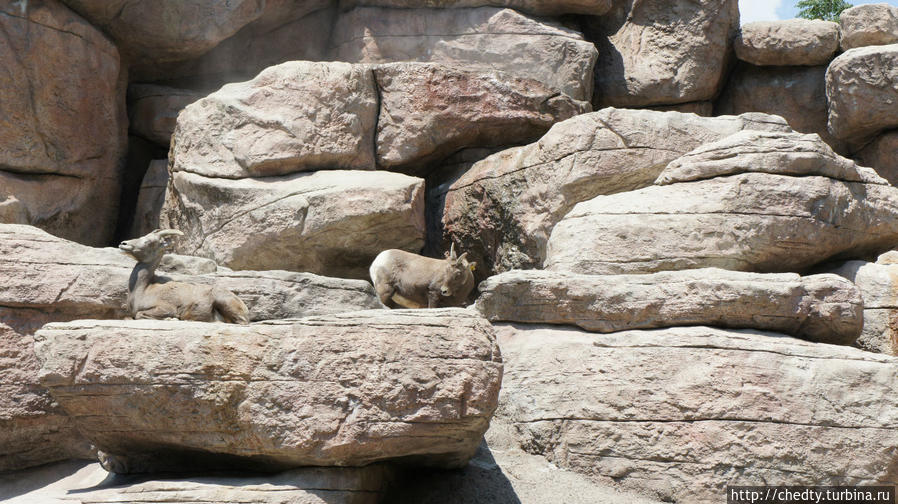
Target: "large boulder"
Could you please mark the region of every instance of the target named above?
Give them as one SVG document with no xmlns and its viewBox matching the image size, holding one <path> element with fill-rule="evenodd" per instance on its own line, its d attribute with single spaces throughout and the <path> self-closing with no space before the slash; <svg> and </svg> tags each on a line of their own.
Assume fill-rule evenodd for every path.
<svg viewBox="0 0 898 504">
<path fill-rule="evenodd" d="M 898 44 L 867 47 L 849 50 L 838 57 L 829 65 L 826 75 L 826 90 L 829 106 L 828 128 L 836 138 L 858 142 L 862 142 L 880 131 L 898 126 L 898 74 Z"/>
<path fill-rule="evenodd" d="M 480 161 L 446 189 L 442 220 L 444 242 L 454 242 L 478 262 L 481 278 L 493 271 L 540 267 L 545 256 L 545 246 L 554 225 L 578 203 L 599 195 L 631 190 L 651 185 L 668 163 L 700 145 L 745 129 L 789 131 L 787 124 L 779 117 L 757 114 L 734 117 L 702 118 L 689 113 L 609 109 L 582 115 L 557 124 L 536 143 L 503 151 Z"/>
<path fill-rule="evenodd" d="M 611 8 L 612 0 L 341 0 L 341 8 L 348 9 L 360 6 L 372 6 L 396 8 L 463 8 L 491 6 L 496 7 L 505 7 L 542 16 L 555 16 L 565 14 L 603 15 Z"/>
<path fill-rule="evenodd" d="M 463 148 L 479 148 L 523 144 L 537 139 L 555 123 L 591 110 L 589 102 L 577 101 L 535 80 L 516 77 L 506 73 L 459 69 L 438 64 L 416 63 L 398 63 L 374 66 L 374 74 L 380 98 L 380 107 L 376 132 L 377 163 L 380 168 L 415 173 L 426 172 L 430 165 Z"/>
<path fill-rule="evenodd" d="M 188 105 L 204 97 L 205 93 L 197 91 L 150 84 L 131 84 L 128 89 L 128 97 L 129 127 L 132 133 L 163 147 L 168 148 L 177 123 L 178 114 Z"/>
<path fill-rule="evenodd" d="M 891 130 L 880 135 L 860 150 L 854 153 L 853 156 L 860 164 L 874 168 L 878 174 L 894 185 L 898 186 L 898 153 L 898 130 Z"/>
<path fill-rule="evenodd" d="M 498 402 L 503 367 L 491 325 L 481 317 L 464 309 L 417 311 L 376 310 L 243 326 L 175 321 L 84 321 L 50 324 L 35 334 L 35 351 L 41 361 L 41 381 L 76 422 L 80 431 L 103 453 L 106 466 L 117 473 L 225 467 L 270 469 L 303 466 L 359 466 L 388 459 L 441 467 L 462 467 L 475 452 Z"/>
<path fill-rule="evenodd" d="M 868 168 L 862 168 L 837 155 L 815 135 L 745 131 L 703 146 L 670 164 L 658 178 L 655 186 L 631 192 L 598 197 L 577 205 L 553 230 L 547 246 L 546 269 L 594 274 L 640 273 L 708 267 L 760 272 L 801 271 L 829 259 L 877 254 L 898 244 L 898 191 Z"/>
<path fill-rule="evenodd" d="M 589 100 L 592 92 L 592 71 L 597 55 L 595 46 L 583 39 L 580 33 L 552 22 L 535 19 L 511 10 L 488 7 L 464 9 L 398 9 L 371 7 L 360 7 L 340 14 L 333 32 L 331 59 L 356 63 L 382 63 L 408 61 L 433 62 L 460 66 L 470 70 L 502 71 L 518 77 L 536 80 L 577 100 Z"/>
<path fill-rule="evenodd" d="M 892 44 L 898 42 L 898 7 L 884 3 L 858 5 L 840 12 L 839 20 L 841 27 L 841 47 L 843 51 L 864 46 Z"/>
<path fill-rule="evenodd" d="M 512 271 L 491 277 L 480 284 L 476 308 L 491 321 L 576 325 L 588 331 L 605 333 L 624 330 L 696 325 L 757 329 L 784 333 L 815 341 L 838 344 L 853 344 L 860 334 L 863 321 L 864 302 L 858 289 L 850 282 L 835 275 L 760 274 L 711 269 L 699 269 L 642 275 L 588 275 L 543 271 Z"/>
<path fill-rule="evenodd" d="M 723 83 L 730 46 L 739 26 L 738 0 L 627 0 L 613 3 L 613 7 L 607 15 L 594 18 L 587 32 L 598 47 L 599 58 L 595 68 L 595 87 L 594 104 L 596 108 L 608 106 L 629 107 L 672 104 L 714 99 Z"/>
<path fill-rule="evenodd" d="M 842 144 L 830 134 L 827 128 L 828 116 L 825 77 L 827 66 L 758 67 L 744 63 L 739 63 L 729 79 L 715 105 L 715 113 L 719 115 L 752 112 L 760 112 L 779 115 L 788 121 L 790 127 L 796 131 L 804 133 L 816 133 L 825 141 L 836 149 L 841 150 Z"/>
<path fill-rule="evenodd" d="M 3 110 L 0 120 L 0 216 L 0 222 L 37 225 L 58 235 L 92 245 L 106 244 L 113 236 L 117 218 L 121 172 L 127 136 L 127 120 L 125 114 L 125 93 L 118 49 L 98 31 L 76 14 L 54 0 L 39 0 L 27 2 L 3 2 L 0 6 L 0 32 L 4 33 L 4 43 L 0 48 L 0 66 L 6 70 L 0 76 L 0 100 Z"/>
<path fill-rule="evenodd" d="M 237 178 L 255 176 L 270 176 L 324 169 L 374 169 L 374 132 L 378 111 L 378 100 L 372 71 L 360 65 L 295 61 L 268 68 L 251 81 L 226 85 L 218 91 L 186 107 L 179 116 L 170 151 L 171 170 L 215 177 Z"/>
<path fill-rule="evenodd" d="M 850 261 L 832 270 L 833 273 L 840 275 L 855 283 L 859 289 L 864 300 L 863 323 L 863 331 L 857 342 L 859 346 L 865 350 L 893 355 L 898 355 L 898 259 L 895 252 L 889 252 L 881 256 L 876 262 Z"/>
<path fill-rule="evenodd" d="M 898 440 L 898 360 L 848 347 L 810 343 L 773 333 L 692 327 L 595 335 L 573 330 L 518 326 L 497 326 L 505 367 L 499 418 L 513 422 L 525 450 L 546 455 L 555 465 L 581 472 L 597 480 L 611 478 L 624 487 L 645 492 L 665 502 L 717 502 L 728 485 L 892 485 Z"/>
<path fill-rule="evenodd" d="M 418 252 L 424 244 L 424 180 L 405 175 L 386 172 L 329 170 L 278 177 L 232 179 L 204 176 L 182 171 L 173 173 L 161 219 L 162 226 L 181 230 L 186 235 L 176 248 L 180 253 L 210 258 L 233 269 L 261 270 L 278 269 L 308 272 L 348 278 L 368 278 L 368 268 L 377 254 L 390 247 Z"/>
<path fill-rule="evenodd" d="M 789 20 L 756 22 L 744 24 L 734 42 L 735 54 L 741 60 L 757 66 L 811 66 L 826 65 L 832 60 L 839 48 L 839 25 L 833 22 L 818 20 L 793 19 Z"/>
</svg>

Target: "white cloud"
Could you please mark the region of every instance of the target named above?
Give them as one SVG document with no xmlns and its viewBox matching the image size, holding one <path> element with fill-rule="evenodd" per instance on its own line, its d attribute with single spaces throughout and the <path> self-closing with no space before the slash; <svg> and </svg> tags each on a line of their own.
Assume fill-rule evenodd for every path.
<svg viewBox="0 0 898 504">
<path fill-rule="evenodd" d="M 742 24 L 755 21 L 763 21 L 778 20 L 777 10 L 781 5 L 783 0 L 739 0 L 739 7 Z"/>
</svg>

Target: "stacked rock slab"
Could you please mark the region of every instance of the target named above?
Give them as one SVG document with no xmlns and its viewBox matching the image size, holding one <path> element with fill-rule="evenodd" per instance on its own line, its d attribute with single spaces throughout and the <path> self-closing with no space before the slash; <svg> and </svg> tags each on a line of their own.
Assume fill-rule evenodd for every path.
<svg viewBox="0 0 898 504">
<path fill-rule="evenodd" d="M 60 239 L 31 226 L 0 225 L 0 277 L 5 278 L 0 290 L 0 374 L 4 377 L 0 386 L 0 471 L 20 469 L 67 458 L 89 456 L 88 446 L 68 418 L 37 380 L 38 365 L 32 349 L 33 333 L 46 323 L 82 319 L 118 319 L 126 316 L 123 310 L 129 278 L 135 262 L 116 249 L 97 249 Z M 163 274 L 175 280 L 220 285 L 237 293 L 249 307 L 251 320 L 260 320 L 313 315 L 380 307 L 368 282 L 327 278 L 309 274 L 280 271 L 250 272 L 216 271 L 212 261 L 168 256 L 159 270 L 180 272 Z"/>
<path fill-rule="evenodd" d="M 24 2 L 3 2 L 0 6 L 0 27 L 5 41 L 0 50 L 0 67 L 6 69 L 0 79 L 0 102 L 4 103 L 0 123 L 0 222 L 37 225 L 58 235 L 92 245 L 104 244 L 112 238 L 116 223 L 120 186 L 120 164 L 124 156 L 127 127 L 125 112 L 125 94 L 118 50 L 95 28 L 55 0 Z"/>
<path fill-rule="evenodd" d="M 513 271 L 494 276 L 481 283 L 476 307 L 488 320 L 540 324 L 558 324 L 575 325 L 588 331 L 606 333 L 628 330 L 701 325 L 734 328 L 750 328 L 777 332 L 825 343 L 853 344 L 860 334 L 864 318 L 864 303 L 859 291 L 852 283 L 835 275 L 760 274 L 729 271 L 711 268 L 640 275 L 583 275 L 543 271 Z"/>
<path fill-rule="evenodd" d="M 496 7 L 505 7 L 541 16 L 551 16 L 565 14 L 582 14 L 596 16 L 605 14 L 611 8 L 612 0 L 342 0 L 341 7 L 347 9 L 359 6 L 372 6 L 396 8 L 457 8 L 491 6 Z"/>
<path fill-rule="evenodd" d="M 361 7 L 340 14 L 331 39 L 331 59 L 353 63 L 384 63 L 404 61 L 432 62 L 463 67 L 468 70 L 500 71 L 519 77 L 536 80 L 577 100 L 589 100 L 592 93 L 592 71 L 597 55 L 596 48 L 578 32 L 551 22 L 538 20 L 512 10 L 489 7 L 458 9 L 401 9 Z"/>
<path fill-rule="evenodd" d="M 599 197 L 579 204 L 554 228 L 547 247 L 546 269 L 593 274 L 641 273 L 708 267 L 760 272 L 802 271 L 830 258 L 857 257 L 880 253 L 898 244 L 898 191 L 873 172 L 837 155 L 815 135 L 745 131 L 701 147 L 671 163 L 659 177 L 655 186 L 631 192 Z"/>
<path fill-rule="evenodd" d="M 716 502 L 728 485 L 895 485 L 895 446 L 898 441 L 898 404 L 894 377 L 898 369 L 895 359 L 847 347 L 810 343 L 772 333 L 689 327 L 595 335 L 576 330 L 518 326 L 497 326 L 505 364 L 502 405 L 496 417 L 515 424 L 523 446 L 530 452 L 544 454 L 556 465 L 600 479 L 608 478 L 667 502 Z"/>
<path fill-rule="evenodd" d="M 503 366 L 491 325 L 480 316 L 462 309 L 393 312 L 376 310 L 243 326 L 165 321 L 84 321 L 48 325 L 36 334 L 35 351 L 42 363 L 41 380 L 86 435 L 106 456 L 107 467 L 117 473 L 224 467 L 271 469 L 305 466 L 360 466 L 387 460 L 442 467 L 463 466 L 477 449 L 497 404 Z"/>
<path fill-rule="evenodd" d="M 133 133 L 166 148 L 169 147 L 170 141 L 175 128 L 178 114 L 188 105 L 202 98 L 204 94 L 197 91 L 150 84 L 133 84 L 128 87 L 129 121 Z"/>
<path fill-rule="evenodd" d="M 741 60 L 756 66 L 809 66 L 826 65 L 831 61 L 839 47 L 839 25 L 833 22 L 818 20 L 793 19 L 781 21 L 748 23 L 742 26 L 734 42 L 735 55 Z"/>
<path fill-rule="evenodd" d="M 703 0 L 688 2 L 678 2 L 675 9 L 667 0 L 628 0 L 613 3 L 613 7 L 606 15 L 592 19 L 587 34 L 598 46 L 599 58 L 595 68 L 595 93 L 593 102 L 596 108 L 609 106 L 624 107 L 639 107 L 711 100 L 717 95 L 725 77 L 727 55 L 739 24 L 738 2 L 734 0 Z"/>
<path fill-rule="evenodd" d="M 859 288 L 864 301 L 863 322 L 863 331 L 857 342 L 860 347 L 866 350 L 892 355 L 898 355 L 898 259 L 895 252 L 889 252 L 879 257 L 876 262 L 850 261 L 833 270 L 833 273 L 840 275 L 854 282 Z"/>
<path fill-rule="evenodd" d="M 477 163 L 447 189 L 442 219 L 444 242 L 453 242 L 478 262 L 480 275 L 513 269 L 540 267 L 545 256 L 545 246 L 554 225 L 578 203 L 600 195 L 632 190 L 651 185 L 667 164 L 692 149 L 744 129 L 788 131 L 788 127 L 781 118 L 762 114 L 748 114 L 737 117 L 702 118 L 691 114 L 607 108 L 591 114 L 584 114 L 557 124 L 536 143 L 502 151 Z"/>
<path fill-rule="evenodd" d="M 840 14 L 839 18 L 841 29 L 841 47 L 843 51 L 864 46 L 893 44 L 898 42 L 898 10 L 895 6 L 884 3 L 860 5 L 847 9 Z"/>
<path fill-rule="evenodd" d="M 836 58 L 830 65 L 826 74 L 826 85 L 829 111 L 828 128 L 835 137 L 855 143 L 863 143 L 883 130 L 898 127 L 898 109 L 895 105 L 898 100 L 898 44 L 853 48 Z"/>
</svg>

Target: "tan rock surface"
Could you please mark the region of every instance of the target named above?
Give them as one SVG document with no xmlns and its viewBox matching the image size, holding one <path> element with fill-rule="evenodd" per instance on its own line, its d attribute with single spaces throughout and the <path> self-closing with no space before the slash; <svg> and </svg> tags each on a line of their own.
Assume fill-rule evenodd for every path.
<svg viewBox="0 0 898 504">
<path fill-rule="evenodd" d="M 898 356 L 898 265 L 885 254 L 876 262 L 850 261 L 832 270 L 833 273 L 840 275 L 855 283 L 859 288 L 864 301 L 863 324 L 863 331 L 857 342 L 860 347 L 866 350 Z"/>
<path fill-rule="evenodd" d="M 3 105 L 0 127 L 0 201 L 4 203 L 0 215 L 1 221 L 33 224 L 59 235 L 92 245 L 105 244 L 112 238 L 117 218 L 120 183 L 120 164 L 124 156 L 127 131 L 124 88 L 122 84 L 118 50 L 101 33 L 73 12 L 54 0 L 37 0 L 26 2 L 4 2 L 0 7 L 0 68 L 6 69 L 0 77 L 0 101 Z"/>
<path fill-rule="evenodd" d="M 297 61 L 268 68 L 251 81 L 231 84 L 185 108 L 179 117 L 169 156 L 173 172 L 186 172 L 213 177 L 237 178 L 255 176 L 272 176 L 324 169 L 374 169 L 374 135 L 378 106 L 373 74 L 363 66 L 341 63 L 301 62 Z"/>
<path fill-rule="evenodd" d="M 581 115 L 557 124 L 536 143 L 503 151 L 478 162 L 447 189 L 442 220 L 444 242 L 454 242 L 479 264 L 480 280 L 493 271 L 540 267 L 545 256 L 545 246 L 554 225 L 578 203 L 599 195 L 631 190 L 650 185 L 669 162 L 702 144 L 744 129 L 788 131 L 788 127 L 780 117 L 757 114 L 734 117 L 703 118 L 690 114 L 609 108 L 594 113 Z"/>
<path fill-rule="evenodd" d="M 835 137 L 846 140 L 860 141 L 873 136 L 882 130 L 898 127 L 898 50 L 898 44 L 874 46 L 849 50 L 838 57 L 830 64 L 826 74 L 826 87 L 829 106 L 828 128 Z"/>
<path fill-rule="evenodd" d="M 164 203 L 169 177 L 167 159 L 152 160 L 142 180 L 139 190 L 129 237 L 134 238 L 145 235 L 154 230 L 159 228 L 159 219 Z"/>
<path fill-rule="evenodd" d="M 328 170 L 287 176 L 232 180 L 223 178 L 207 177 L 185 172 L 175 172 L 161 220 L 163 226 L 180 230 L 186 234 L 177 247 L 180 253 L 207 257 L 233 269 L 260 270 L 279 269 L 355 278 L 367 278 L 371 261 L 381 251 L 392 248 L 419 251 L 425 242 L 423 179 L 387 172 Z"/>
<path fill-rule="evenodd" d="M 488 7 L 464 9 L 396 9 L 372 7 L 362 7 L 340 14 L 332 36 L 331 59 L 356 63 L 382 63 L 407 61 L 430 62 L 461 66 L 469 70 L 503 71 L 518 77 L 536 80 L 577 100 L 589 100 L 592 92 L 592 69 L 597 56 L 595 47 L 584 39 L 581 33 L 550 22 L 529 17 L 511 10 Z"/>
<path fill-rule="evenodd" d="M 378 167 L 386 169 L 415 172 L 427 171 L 429 165 L 463 148 L 491 147 L 526 143 L 537 139 L 555 123 L 592 110 L 588 102 L 576 101 L 535 80 L 517 77 L 501 72 L 471 71 L 434 64 L 412 63 L 376 65 L 374 71 L 380 102 L 376 141 Z"/>
<path fill-rule="evenodd" d="M 837 344 L 853 344 L 862 331 L 864 303 L 860 293 L 854 285 L 837 275 L 756 274 L 713 269 L 699 269 L 644 275 L 587 275 L 542 271 L 513 271 L 494 276 L 481 283 L 476 308 L 490 321 L 575 325 L 588 331 L 605 333 L 626 330 L 702 325 L 730 328 L 746 328 L 780 332 L 815 341 Z"/>
<path fill-rule="evenodd" d="M 582 473 L 597 480 L 612 478 L 625 488 L 646 493 L 666 502 L 711 502 L 719 500 L 727 485 L 751 485 L 761 481 L 769 485 L 893 485 L 898 411 L 895 377 L 898 367 L 896 359 L 846 347 L 810 343 L 770 333 L 690 327 L 596 335 L 570 330 L 500 325 L 497 329 L 505 363 L 502 406 L 496 417 L 515 424 L 522 446 L 530 452 L 543 454 L 556 465 Z"/>
<path fill-rule="evenodd" d="M 804 66 L 827 65 L 839 48 L 840 31 L 837 23 L 821 20 L 792 19 L 788 20 L 752 22 L 743 25 L 734 42 L 735 55 L 741 60 L 759 66 Z"/>
<path fill-rule="evenodd" d="M 41 381 L 79 425 L 78 429 L 102 451 L 113 456 L 111 466 L 118 473 L 229 466 L 271 468 L 316 465 L 356 466 L 384 460 L 406 459 L 413 464 L 456 467 L 464 465 L 475 452 L 497 404 L 502 372 L 501 359 L 490 324 L 478 315 L 463 309 L 416 311 L 376 310 L 243 326 L 173 321 L 86 321 L 47 325 L 36 334 L 35 351 L 41 361 Z"/>
<path fill-rule="evenodd" d="M 898 7 L 885 3 L 857 5 L 844 11 L 840 14 L 841 37 L 841 50 L 846 51 L 853 48 L 874 45 L 894 44 L 898 41 Z"/>
<path fill-rule="evenodd" d="M 898 142 L 898 130 L 890 130 L 880 135 L 853 155 L 860 165 L 873 167 L 879 175 L 887 180 L 893 185 L 898 185 Z"/>
<path fill-rule="evenodd" d="M 372 6 L 396 8 L 443 8 L 500 7 L 505 7 L 542 16 L 555 16 L 565 14 L 583 14 L 596 16 L 604 14 L 611 8 L 612 0 L 342 0 L 341 8 L 348 9 L 359 6 Z"/>
<path fill-rule="evenodd" d="M 169 147 L 171 138 L 176 126 L 178 115 L 186 106 L 204 97 L 205 93 L 196 91 L 149 84 L 131 84 L 128 89 L 129 101 L 129 127 L 132 132 L 163 147 Z"/>
<path fill-rule="evenodd" d="M 722 85 L 725 74 L 725 60 L 731 41 L 739 27 L 739 12 L 736 0 L 629 0 L 616 2 L 608 14 L 594 19 L 588 33 L 596 43 L 600 56 L 595 67 L 595 93 L 593 102 L 596 109 L 607 106 L 632 107 L 673 104 L 714 99 Z"/>
</svg>

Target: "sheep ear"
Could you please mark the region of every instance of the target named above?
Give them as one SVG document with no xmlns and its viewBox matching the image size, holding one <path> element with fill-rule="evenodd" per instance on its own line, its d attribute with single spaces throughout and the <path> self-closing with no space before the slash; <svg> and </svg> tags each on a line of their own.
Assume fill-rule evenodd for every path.
<svg viewBox="0 0 898 504">
<path fill-rule="evenodd" d="M 468 262 L 468 267 L 472 273 L 473 272 L 477 269 L 476 268 L 477 262 L 471 262 L 469 264 Z"/>
<path fill-rule="evenodd" d="M 454 241 L 451 245 L 450 253 L 448 258 L 451 260 L 455 260 L 457 259 L 454 245 Z"/>
</svg>

